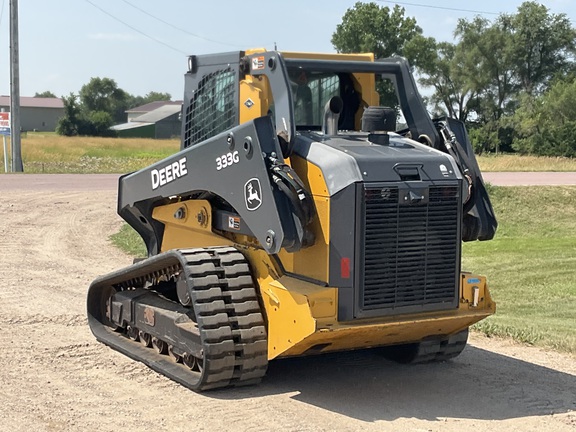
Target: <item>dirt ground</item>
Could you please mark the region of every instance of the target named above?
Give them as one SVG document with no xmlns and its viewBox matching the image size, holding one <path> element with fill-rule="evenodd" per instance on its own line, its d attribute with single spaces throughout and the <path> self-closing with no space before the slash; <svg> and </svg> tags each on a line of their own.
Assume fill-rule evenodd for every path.
<svg viewBox="0 0 576 432">
<path fill-rule="evenodd" d="M 111 246 L 106 239 L 122 224 L 115 213 L 116 192 L 95 187 L 79 188 L 75 182 L 58 187 L 4 187 L 0 178 L 0 346 L 0 429 L 10 432 L 37 431 L 406 431 L 576 431 L 576 357 L 473 334 L 469 345 L 457 360 L 434 365 L 404 366 L 386 362 L 371 351 L 271 362 L 266 379 L 261 386 L 196 394 L 97 342 L 89 330 L 85 316 L 85 298 L 88 285 L 96 276 L 131 263 L 131 259 Z"/>
</svg>

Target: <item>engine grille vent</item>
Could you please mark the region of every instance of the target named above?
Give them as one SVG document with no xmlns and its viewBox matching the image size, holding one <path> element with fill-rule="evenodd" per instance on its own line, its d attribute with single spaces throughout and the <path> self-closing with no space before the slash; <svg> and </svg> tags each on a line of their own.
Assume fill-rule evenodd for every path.
<svg viewBox="0 0 576 432">
<path fill-rule="evenodd" d="M 399 205 L 399 187 L 365 186 L 364 197 L 365 212 L 364 239 L 364 258 L 361 266 L 363 286 L 361 292 L 360 306 L 361 310 L 389 309 L 393 312 L 400 308 L 409 308 L 417 310 L 427 310 L 455 307 L 457 301 L 459 264 L 459 213 L 460 204 L 458 186 L 429 187 L 428 192 L 428 200 L 414 205 Z"/>
</svg>

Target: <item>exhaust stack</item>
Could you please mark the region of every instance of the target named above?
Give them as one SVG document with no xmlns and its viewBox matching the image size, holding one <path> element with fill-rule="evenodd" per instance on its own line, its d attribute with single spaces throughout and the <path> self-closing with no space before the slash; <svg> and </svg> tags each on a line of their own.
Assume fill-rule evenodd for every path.
<svg viewBox="0 0 576 432">
<path fill-rule="evenodd" d="M 339 117 L 343 109 L 343 102 L 342 98 L 338 96 L 334 96 L 327 102 L 325 106 L 323 122 L 322 127 L 322 131 L 324 135 L 330 136 L 334 136 L 338 134 L 338 123 Z"/>
</svg>

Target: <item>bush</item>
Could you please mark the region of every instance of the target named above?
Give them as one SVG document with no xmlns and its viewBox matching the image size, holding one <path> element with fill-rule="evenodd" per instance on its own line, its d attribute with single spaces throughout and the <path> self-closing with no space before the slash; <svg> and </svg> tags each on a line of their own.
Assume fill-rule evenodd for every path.
<svg viewBox="0 0 576 432">
<path fill-rule="evenodd" d="M 576 122 L 569 122 L 558 126 L 545 129 L 541 132 L 525 138 L 520 138 L 515 140 L 513 146 L 515 150 L 522 154 L 529 154 L 541 156 L 553 156 L 576 157 Z"/>
<path fill-rule="evenodd" d="M 112 117 L 108 112 L 102 111 L 89 111 L 83 110 L 77 101 L 77 96 L 71 93 L 70 96 L 62 98 L 64 104 L 65 112 L 64 117 L 60 118 L 55 131 L 60 135 L 69 136 L 100 136 L 107 137 L 116 135 L 115 131 L 109 129 L 113 123 Z"/>
</svg>

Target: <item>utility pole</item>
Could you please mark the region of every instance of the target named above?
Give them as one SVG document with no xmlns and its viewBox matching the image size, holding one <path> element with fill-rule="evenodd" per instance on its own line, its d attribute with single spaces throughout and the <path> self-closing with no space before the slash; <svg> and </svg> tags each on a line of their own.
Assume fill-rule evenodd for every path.
<svg viewBox="0 0 576 432">
<path fill-rule="evenodd" d="M 18 21 L 18 0 L 10 0 L 10 55 L 11 67 L 10 71 L 11 79 L 10 99 L 11 103 L 11 139 L 12 161 L 12 172 L 23 172 L 23 166 L 21 154 L 21 135 L 20 130 L 21 126 L 20 117 L 20 100 L 19 65 Z"/>
</svg>

